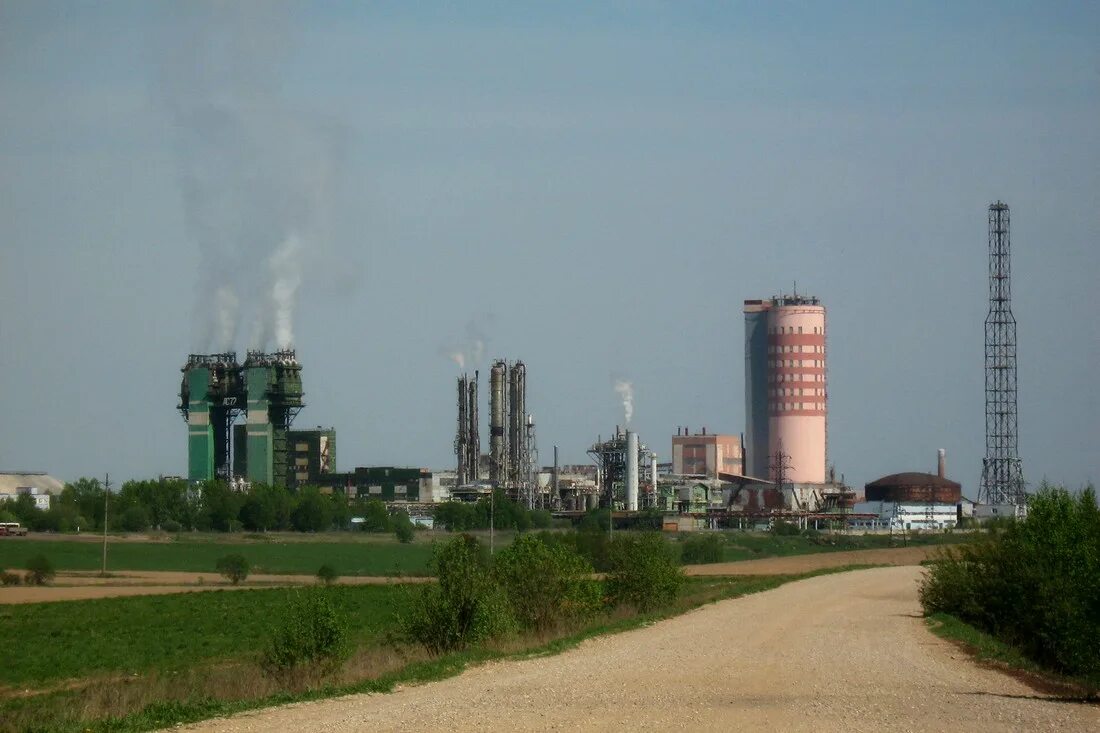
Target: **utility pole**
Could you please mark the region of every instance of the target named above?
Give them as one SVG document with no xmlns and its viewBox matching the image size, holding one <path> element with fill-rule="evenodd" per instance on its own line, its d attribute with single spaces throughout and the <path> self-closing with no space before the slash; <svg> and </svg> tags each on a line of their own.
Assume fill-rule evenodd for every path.
<svg viewBox="0 0 1100 733">
<path fill-rule="evenodd" d="M 494 555 L 494 543 L 495 521 L 495 494 L 496 490 L 494 487 L 491 491 L 490 500 L 490 554 Z"/>
<path fill-rule="evenodd" d="M 103 531 L 102 563 L 101 576 L 106 576 L 107 572 L 107 537 L 108 515 L 108 499 L 110 486 L 109 473 L 107 473 L 105 478 L 104 493 L 104 508 Z"/>
</svg>

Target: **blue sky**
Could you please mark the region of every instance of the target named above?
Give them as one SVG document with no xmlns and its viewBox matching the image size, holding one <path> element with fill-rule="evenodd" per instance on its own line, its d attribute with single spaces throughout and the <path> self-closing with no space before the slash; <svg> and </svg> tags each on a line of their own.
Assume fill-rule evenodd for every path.
<svg viewBox="0 0 1100 733">
<path fill-rule="evenodd" d="M 340 468 L 377 464 L 451 465 L 455 367 L 441 353 L 464 342 L 471 323 L 488 336 L 487 356 L 524 359 L 543 458 L 558 444 L 564 461 L 585 461 L 584 447 L 623 420 L 613 380 L 632 379 L 641 438 L 666 457 L 677 425 L 743 431 L 742 301 L 798 287 L 821 297 L 830 310 L 830 457 L 853 484 L 901 470 L 932 470 L 936 448 L 947 448 L 949 473 L 974 494 L 984 447 L 982 328 L 986 307 L 986 205 L 999 197 L 1012 205 L 1015 303 L 1020 349 L 1020 437 L 1026 477 L 1078 485 L 1097 478 L 1098 399 L 1091 385 L 1100 353 L 1096 284 L 1100 268 L 1100 9 L 1081 3 L 330 3 L 322 4 L 69 3 L 0 2 L 0 400 L 0 469 L 44 469 L 66 479 L 109 471 L 120 478 L 185 472 L 184 425 L 175 409 L 180 367 L 189 351 L 204 349 L 204 299 L 214 281 L 240 286 L 241 309 L 260 308 L 265 259 L 285 224 L 304 230 L 294 329 L 309 404 L 298 424 L 337 426 Z M 227 133 L 192 115 L 196 99 L 241 106 L 244 125 Z M 191 203 L 197 182 L 213 219 L 233 257 L 212 256 Z"/>
</svg>

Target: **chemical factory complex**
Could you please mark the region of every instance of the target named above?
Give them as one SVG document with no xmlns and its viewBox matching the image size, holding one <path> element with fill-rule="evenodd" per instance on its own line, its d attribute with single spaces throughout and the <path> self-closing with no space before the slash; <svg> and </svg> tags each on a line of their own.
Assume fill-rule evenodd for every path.
<svg viewBox="0 0 1100 733">
<path fill-rule="evenodd" d="M 936 473 L 901 472 L 872 481 L 859 492 L 840 481 L 828 458 L 828 329 L 826 305 L 817 298 L 797 293 L 744 301 L 745 409 L 743 434 L 723 434 L 681 427 L 646 444 L 628 425 L 596 438 L 587 451 L 589 462 L 560 464 L 555 446 L 552 463 L 540 464 L 534 421 L 527 405 L 528 366 L 522 360 L 497 360 L 487 369 L 487 409 L 481 410 L 481 372 L 465 373 L 457 377 L 455 465 L 442 470 L 380 466 L 337 471 L 335 429 L 294 429 L 292 424 L 304 405 L 303 366 L 291 348 L 270 353 L 249 351 L 242 363 L 234 353 L 192 354 L 184 365 L 178 407 L 187 424 L 188 479 L 194 483 L 219 478 L 240 489 L 255 482 L 295 489 L 308 485 L 354 498 L 376 498 L 426 518 L 438 501 L 476 501 L 498 489 L 529 508 L 543 508 L 567 516 L 610 506 L 617 518 L 648 509 L 663 513 L 665 528 L 760 527 L 780 518 L 801 525 L 878 529 L 946 529 L 965 516 L 1019 515 L 1027 509 L 1016 439 L 1015 323 L 1010 309 L 1008 207 L 999 201 L 989 207 L 990 310 L 986 325 L 987 454 L 977 507 L 962 497 L 962 486 L 945 475 L 945 451 L 939 449 Z"/>
</svg>

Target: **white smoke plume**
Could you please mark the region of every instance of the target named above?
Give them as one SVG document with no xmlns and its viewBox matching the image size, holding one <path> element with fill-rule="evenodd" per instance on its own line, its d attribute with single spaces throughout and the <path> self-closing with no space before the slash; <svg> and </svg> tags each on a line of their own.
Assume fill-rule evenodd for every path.
<svg viewBox="0 0 1100 733">
<path fill-rule="evenodd" d="M 161 95 L 173 125 L 188 235 L 196 242 L 202 259 L 198 295 L 198 347 L 215 352 L 235 348 L 243 325 L 250 324 L 249 345 L 253 348 L 292 347 L 295 306 L 308 253 L 320 241 L 325 203 L 329 198 L 335 158 L 331 136 L 298 110 L 280 93 L 282 62 L 289 56 L 291 19 L 282 4 L 243 2 L 190 2 L 173 5 L 178 42 L 167 52 Z"/>
<path fill-rule="evenodd" d="M 625 424 L 630 426 L 634 410 L 634 392 L 632 382 L 625 380 L 616 380 L 614 386 L 614 390 L 620 397 L 623 405 Z"/>
<path fill-rule="evenodd" d="M 494 320 L 492 314 L 485 314 L 479 319 L 472 320 L 466 323 L 464 337 L 461 343 L 439 348 L 439 353 L 451 360 L 457 365 L 460 371 L 466 369 L 467 365 L 475 369 L 480 367 L 484 362 L 488 338 L 480 321 L 490 323 Z"/>
</svg>

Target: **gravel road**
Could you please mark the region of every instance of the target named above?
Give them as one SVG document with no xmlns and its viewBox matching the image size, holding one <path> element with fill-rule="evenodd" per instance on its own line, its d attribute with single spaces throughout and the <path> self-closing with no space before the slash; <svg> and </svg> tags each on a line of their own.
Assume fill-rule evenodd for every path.
<svg viewBox="0 0 1100 733">
<path fill-rule="evenodd" d="M 929 634 L 920 616 L 915 591 L 921 570 L 915 567 L 889 567 L 818 577 L 785 585 L 775 590 L 717 604 L 631 632 L 594 639 L 558 656 L 486 664 L 449 679 L 382 695 L 360 695 L 275 708 L 202 723 L 185 730 L 231 732 L 285 730 L 322 731 L 397 730 L 420 731 L 649 730 L 896 731 L 1100 731 L 1100 707 L 1051 700 L 1003 673 L 979 667 L 948 643 Z"/>
</svg>

